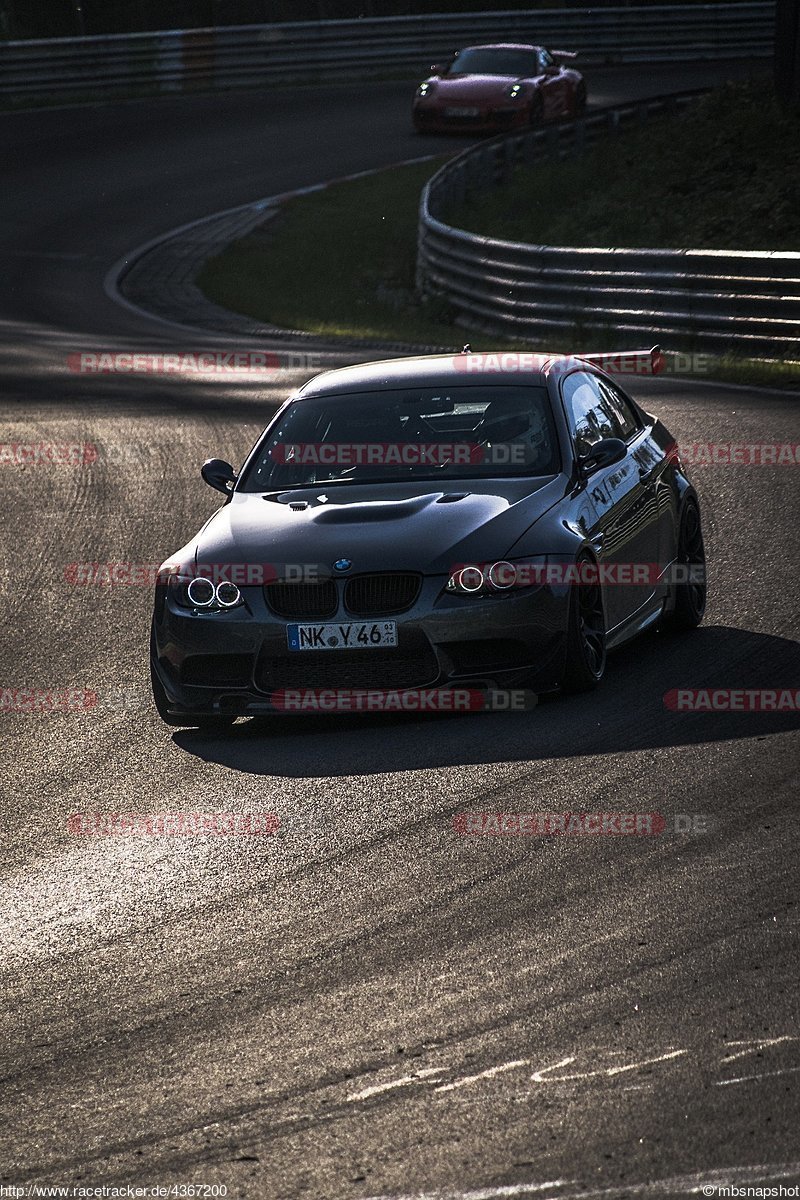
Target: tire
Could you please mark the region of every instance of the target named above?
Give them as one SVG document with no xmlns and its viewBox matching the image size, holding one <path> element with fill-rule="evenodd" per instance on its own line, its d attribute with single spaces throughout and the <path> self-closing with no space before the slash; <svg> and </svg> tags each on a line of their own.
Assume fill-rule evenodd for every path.
<svg viewBox="0 0 800 1200">
<path fill-rule="evenodd" d="M 210 734 L 223 733 L 231 727 L 235 718 L 226 716 L 213 716 L 184 717 L 168 713 L 168 699 L 154 667 L 154 655 L 155 641 L 154 632 L 151 628 L 150 651 L 150 670 L 151 682 L 154 705 L 161 720 L 169 727 L 196 727 L 202 732 Z"/>
<path fill-rule="evenodd" d="M 591 584 L 575 584 L 570 588 L 567 634 L 566 657 L 561 686 L 564 692 L 573 693 L 591 690 L 597 686 L 603 677 L 606 665 L 606 629 L 601 586 L 599 582 Z M 584 564 L 595 565 L 589 557 L 581 557 L 577 563 L 579 568 Z"/>
<path fill-rule="evenodd" d="M 580 82 L 576 89 L 574 107 L 574 116 L 578 117 L 584 114 L 587 104 L 587 92 L 585 82 Z"/>
<path fill-rule="evenodd" d="M 675 584 L 673 609 L 663 620 L 662 627 L 673 632 L 683 632 L 696 628 L 702 621 L 706 609 L 707 587 L 705 575 L 706 562 L 700 513 L 697 503 L 691 499 L 686 502 L 681 515 L 678 543 L 677 563 L 687 568 L 703 567 L 701 582 L 689 580 Z"/>
</svg>

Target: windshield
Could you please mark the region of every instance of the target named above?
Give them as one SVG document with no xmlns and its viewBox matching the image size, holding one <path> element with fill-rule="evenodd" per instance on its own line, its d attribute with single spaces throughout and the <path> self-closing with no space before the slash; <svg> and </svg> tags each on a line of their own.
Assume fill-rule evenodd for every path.
<svg viewBox="0 0 800 1200">
<path fill-rule="evenodd" d="M 319 485 L 469 478 L 495 478 L 499 476 L 538 476 L 558 473 L 560 464 L 549 398 L 545 387 L 493 387 L 485 385 L 351 394 L 297 401 L 287 407 L 277 426 L 264 436 L 237 487 L 237 491 L 260 492 Z"/>
<path fill-rule="evenodd" d="M 448 70 L 448 75 L 472 74 L 482 74 L 504 76 L 515 78 L 538 75 L 538 57 L 535 51 L 530 51 L 498 48 L 475 48 L 465 50 L 455 58 Z"/>
</svg>

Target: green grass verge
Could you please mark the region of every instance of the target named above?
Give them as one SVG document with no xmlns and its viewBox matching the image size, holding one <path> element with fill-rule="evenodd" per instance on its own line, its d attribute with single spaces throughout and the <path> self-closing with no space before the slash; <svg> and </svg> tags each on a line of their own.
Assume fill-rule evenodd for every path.
<svg viewBox="0 0 800 1200">
<path fill-rule="evenodd" d="M 292 200 L 258 230 L 207 263 L 198 282 L 209 298 L 226 308 L 286 329 L 302 329 L 328 337 L 373 339 L 410 344 L 458 347 L 468 339 L 476 350 L 502 345 L 542 351 L 583 351 L 617 348 L 613 334 L 568 339 L 565 345 L 557 338 L 520 342 L 469 332 L 455 323 L 447 305 L 439 301 L 421 303 L 414 292 L 418 204 L 421 189 L 439 165 L 431 162 L 386 171 Z M 728 355 L 716 358 L 705 356 L 697 376 L 737 383 L 799 389 L 800 367 L 796 364 L 743 359 Z M 624 171 L 610 169 L 607 155 L 601 178 L 608 177 L 622 194 L 628 181 Z M 770 183 L 753 203 L 782 206 L 785 188 L 772 193 Z M 682 140 L 674 134 L 654 136 L 647 134 L 654 148 Z M 502 189 L 486 200 L 502 211 L 509 193 Z M 757 157 L 757 171 L 769 171 L 771 158 L 766 153 Z M 727 194 L 714 197 L 716 212 L 726 215 Z M 780 151 L 788 162 L 797 152 L 784 145 Z M 691 198 L 694 181 L 685 178 L 682 185 Z M 558 171 L 582 169 L 583 163 L 562 165 Z M 687 239 L 682 227 L 673 244 Z M 778 155 L 778 141 L 774 141 L 771 155 Z M 800 213 L 794 213 L 794 227 L 799 227 Z M 620 237 L 610 244 L 631 244 Z M 522 185 L 519 178 L 510 191 Z"/>
<path fill-rule="evenodd" d="M 698 249 L 800 250 L 800 141 L 796 120 L 780 114 L 768 82 L 725 84 L 677 118 L 657 120 L 642 128 L 607 138 L 579 160 L 517 169 L 510 186 L 477 196 L 452 214 L 451 223 L 474 232 L 510 240 L 560 246 L 690 247 Z"/>
<path fill-rule="evenodd" d="M 453 325 L 442 303 L 420 304 L 414 293 L 417 219 L 420 191 L 438 166 L 435 161 L 388 170 L 291 200 L 258 231 L 244 238 L 207 263 L 198 280 L 203 291 L 217 304 L 288 329 L 302 329 L 328 336 L 368 338 L 449 347 L 468 336 Z"/>
</svg>

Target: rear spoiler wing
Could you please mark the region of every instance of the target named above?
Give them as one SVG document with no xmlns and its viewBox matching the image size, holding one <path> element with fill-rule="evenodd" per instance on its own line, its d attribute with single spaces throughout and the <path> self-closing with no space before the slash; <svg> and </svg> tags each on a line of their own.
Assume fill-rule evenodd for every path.
<svg viewBox="0 0 800 1200">
<path fill-rule="evenodd" d="M 575 60 L 578 56 L 580 52 L 574 52 L 563 50 L 550 49 L 550 54 L 555 58 L 570 60 Z"/>
<path fill-rule="evenodd" d="M 656 345 L 647 350 L 579 354 L 575 357 L 594 364 L 610 374 L 657 375 L 664 371 L 666 364 L 666 357 L 660 346 Z"/>
</svg>

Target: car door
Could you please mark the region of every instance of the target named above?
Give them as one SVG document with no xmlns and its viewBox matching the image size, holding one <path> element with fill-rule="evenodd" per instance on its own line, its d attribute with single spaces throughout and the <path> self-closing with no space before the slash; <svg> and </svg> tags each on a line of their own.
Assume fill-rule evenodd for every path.
<svg viewBox="0 0 800 1200">
<path fill-rule="evenodd" d="M 636 462 L 640 480 L 655 500 L 656 517 L 658 534 L 657 561 L 662 571 L 675 557 L 674 508 L 672 489 L 666 475 L 669 465 L 667 458 L 653 435 L 653 425 L 645 419 L 643 423 L 635 408 L 618 383 L 601 378 L 600 385 L 618 419 L 626 440 L 631 444 L 631 451 Z M 645 437 L 633 437 L 638 427 L 643 429 Z"/>
<path fill-rule="evenodd" d="M 576 370 L 567 375 L 562 384 L 562 396 L 576 455 L 581 458 L 602 438 L 617 437 L 625 441 L 629 449 L 625 458 L 590 475 L 585 484 L 590 510 L 594 518 L 591 538 L 602 566 L 608 568 L 604 590 L 608 630 L 612 631 L 650 602 L 655 593 L 654 565 L 658 560 L 658 520 L 654 494 L 647 480 L 642 478 L 635 453 L 648 434 L 632 411 L 635 426 L 632 430 L 623 425 L 602 385 L 602 378 L 587 370 Z"/>
</svg>

